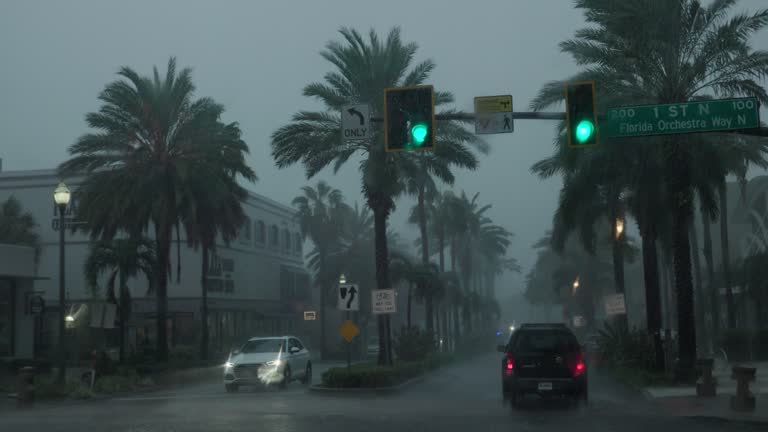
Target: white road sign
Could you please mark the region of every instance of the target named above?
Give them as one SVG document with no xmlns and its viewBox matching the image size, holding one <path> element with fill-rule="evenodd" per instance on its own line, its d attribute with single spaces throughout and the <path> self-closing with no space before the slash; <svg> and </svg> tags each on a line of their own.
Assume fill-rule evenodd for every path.
<svg viewBox="0 0 768 432">
<path fill-rule="evenodd" d="M 503 96 L 496 96 L 476 97 L 474 101 L 475 105 L 475 134 L 484 134 L 510 133 L 514 131 L 512 96 L 507 95 Z"/>
<path fill-rule="evenodd" d="M 355 284 L 340 284 L 338 287 L 338 309 L 344 311 L 359 311 L 359 287 Z"/>
<path fill-rule="evenodd" d="M 342 107 L 341 115 L 342 121 L 342 140 L 346 142 L 367 140 L 371 135 L 370 127 L 370 107 L 366 104 L 355 104 L 351 105 L 346 105 Z"/>
<path fill-rule="evenodd" d="M 372 291 L 372 311 L 376 314 L 390 314 L 396 312 L 396 297 L 394 289 L 383 289 L 381 290 L 376 290 Z"/>
<path fill-rule="evenodd" d="M 608 295 L 604 297 L 606 314 L 609 315 L 625 314 L 626 312 L 624 295 L 620 293 L 616 294 Z"/>
</svg>

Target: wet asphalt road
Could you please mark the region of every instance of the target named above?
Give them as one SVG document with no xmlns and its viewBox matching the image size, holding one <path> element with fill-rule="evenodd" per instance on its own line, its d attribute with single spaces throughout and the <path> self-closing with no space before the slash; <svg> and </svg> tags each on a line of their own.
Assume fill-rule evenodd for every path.
<svg viewBox="0 0 768 432">
<path fill-rule="evenodd" d="M 535 399 L 525 402 L 520 409 L 514 410 L 501 402 L 497 355 L 489 354 L 468 362 L 443 369 L 399 394 L 384 396 L 333 396 L 310 393 L 300 383 L 292 383 L 287 390 L 242 389 L 237 394 L 226 394 L 220 381 L 196 384 L 176 389 L 107 400 L 55 406 L 39 406 L 30 410 L 0 412 L 0 431 L 155 432 L 186 431 L 332 432 L 381 431 L 394 432 L 427 431 L 451 432 L 456 431 L 482 432 L 488 431 L 619 432 L 702 432 L 768 430 L 757 426 L 678 418 L 659 413 L 657 408 L 638 395 L 628 391 L 599 376 L 590 376 L 590 406 L 572 409 L 557 403 L 544 403 Z M 316 366 L 315 379 L 323 372 Z"/>
</svg>

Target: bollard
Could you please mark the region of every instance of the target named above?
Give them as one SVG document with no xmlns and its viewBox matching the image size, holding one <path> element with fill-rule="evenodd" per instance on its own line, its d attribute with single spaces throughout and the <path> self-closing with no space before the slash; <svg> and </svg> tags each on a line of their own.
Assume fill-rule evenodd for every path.
<svg viewBox="0 0 768 432">
<path fill-rule="evenodd" d="M 739 366 L 734 366 L 732 369 L 732 379 L 737 381 L 736 395 L 731 397 L 731 408 L 735 411 L 754 411 L 755 407 L 755 398 L 749 388 L 749 383 L 755 380 L 756 372 L 756 368 Z"/>
<path fill-rule="evenodd" d="M 19 368 L 17 384 L 17 406 L 24 406 L 31 405 L 34 401 L 34 380 L 35 368 L 30 366 Z"/>
<path fill-rule="evenodd" d="M 696 386 L 697 396 L 704 397 L 712 397 L 716 395 L 716 381 L 712 374 L 714 365 L 714 359 L 710 358 L 706 358 L 704 359 L 698 359 L 696 363 L 700 377 L 697 381 Z"/>
</svg>

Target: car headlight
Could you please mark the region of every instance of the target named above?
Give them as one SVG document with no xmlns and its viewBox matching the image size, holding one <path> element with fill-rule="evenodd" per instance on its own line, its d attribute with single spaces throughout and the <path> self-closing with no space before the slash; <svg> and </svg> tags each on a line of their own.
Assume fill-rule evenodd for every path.
<svg viewBox="0 0 768 432">
<path fill-rule="evenodd" d="M 270 361 L 266 362 L 266 365 L 271 366 L 280 366 L 282 363 L 282 361 L 278 359 L 279 360 Z"/>
<path fill-rule="evenodd" d="M 232 368 L 236 365 L 234 363 L 230 362 L 226 362 L 224 366 L 226 367 L 224 368 Z"/>
</svg>

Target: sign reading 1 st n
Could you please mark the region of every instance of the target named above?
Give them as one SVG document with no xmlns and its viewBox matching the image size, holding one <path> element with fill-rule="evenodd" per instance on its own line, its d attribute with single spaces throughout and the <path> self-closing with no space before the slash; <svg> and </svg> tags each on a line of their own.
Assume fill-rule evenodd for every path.
<svg viewBox="0 0 768 432">
<path fill-rule="evenodd" d="M 608 120 L 602 122 L 603 126 L 601 132 L 606 136 L 615 138 L 675 134 L 751 129 L 760 127 L 759 112 L 759 104 L 755 98 L 737 98 L 672 104 L 617 107 L 609 109 Z"/>
</svg>

